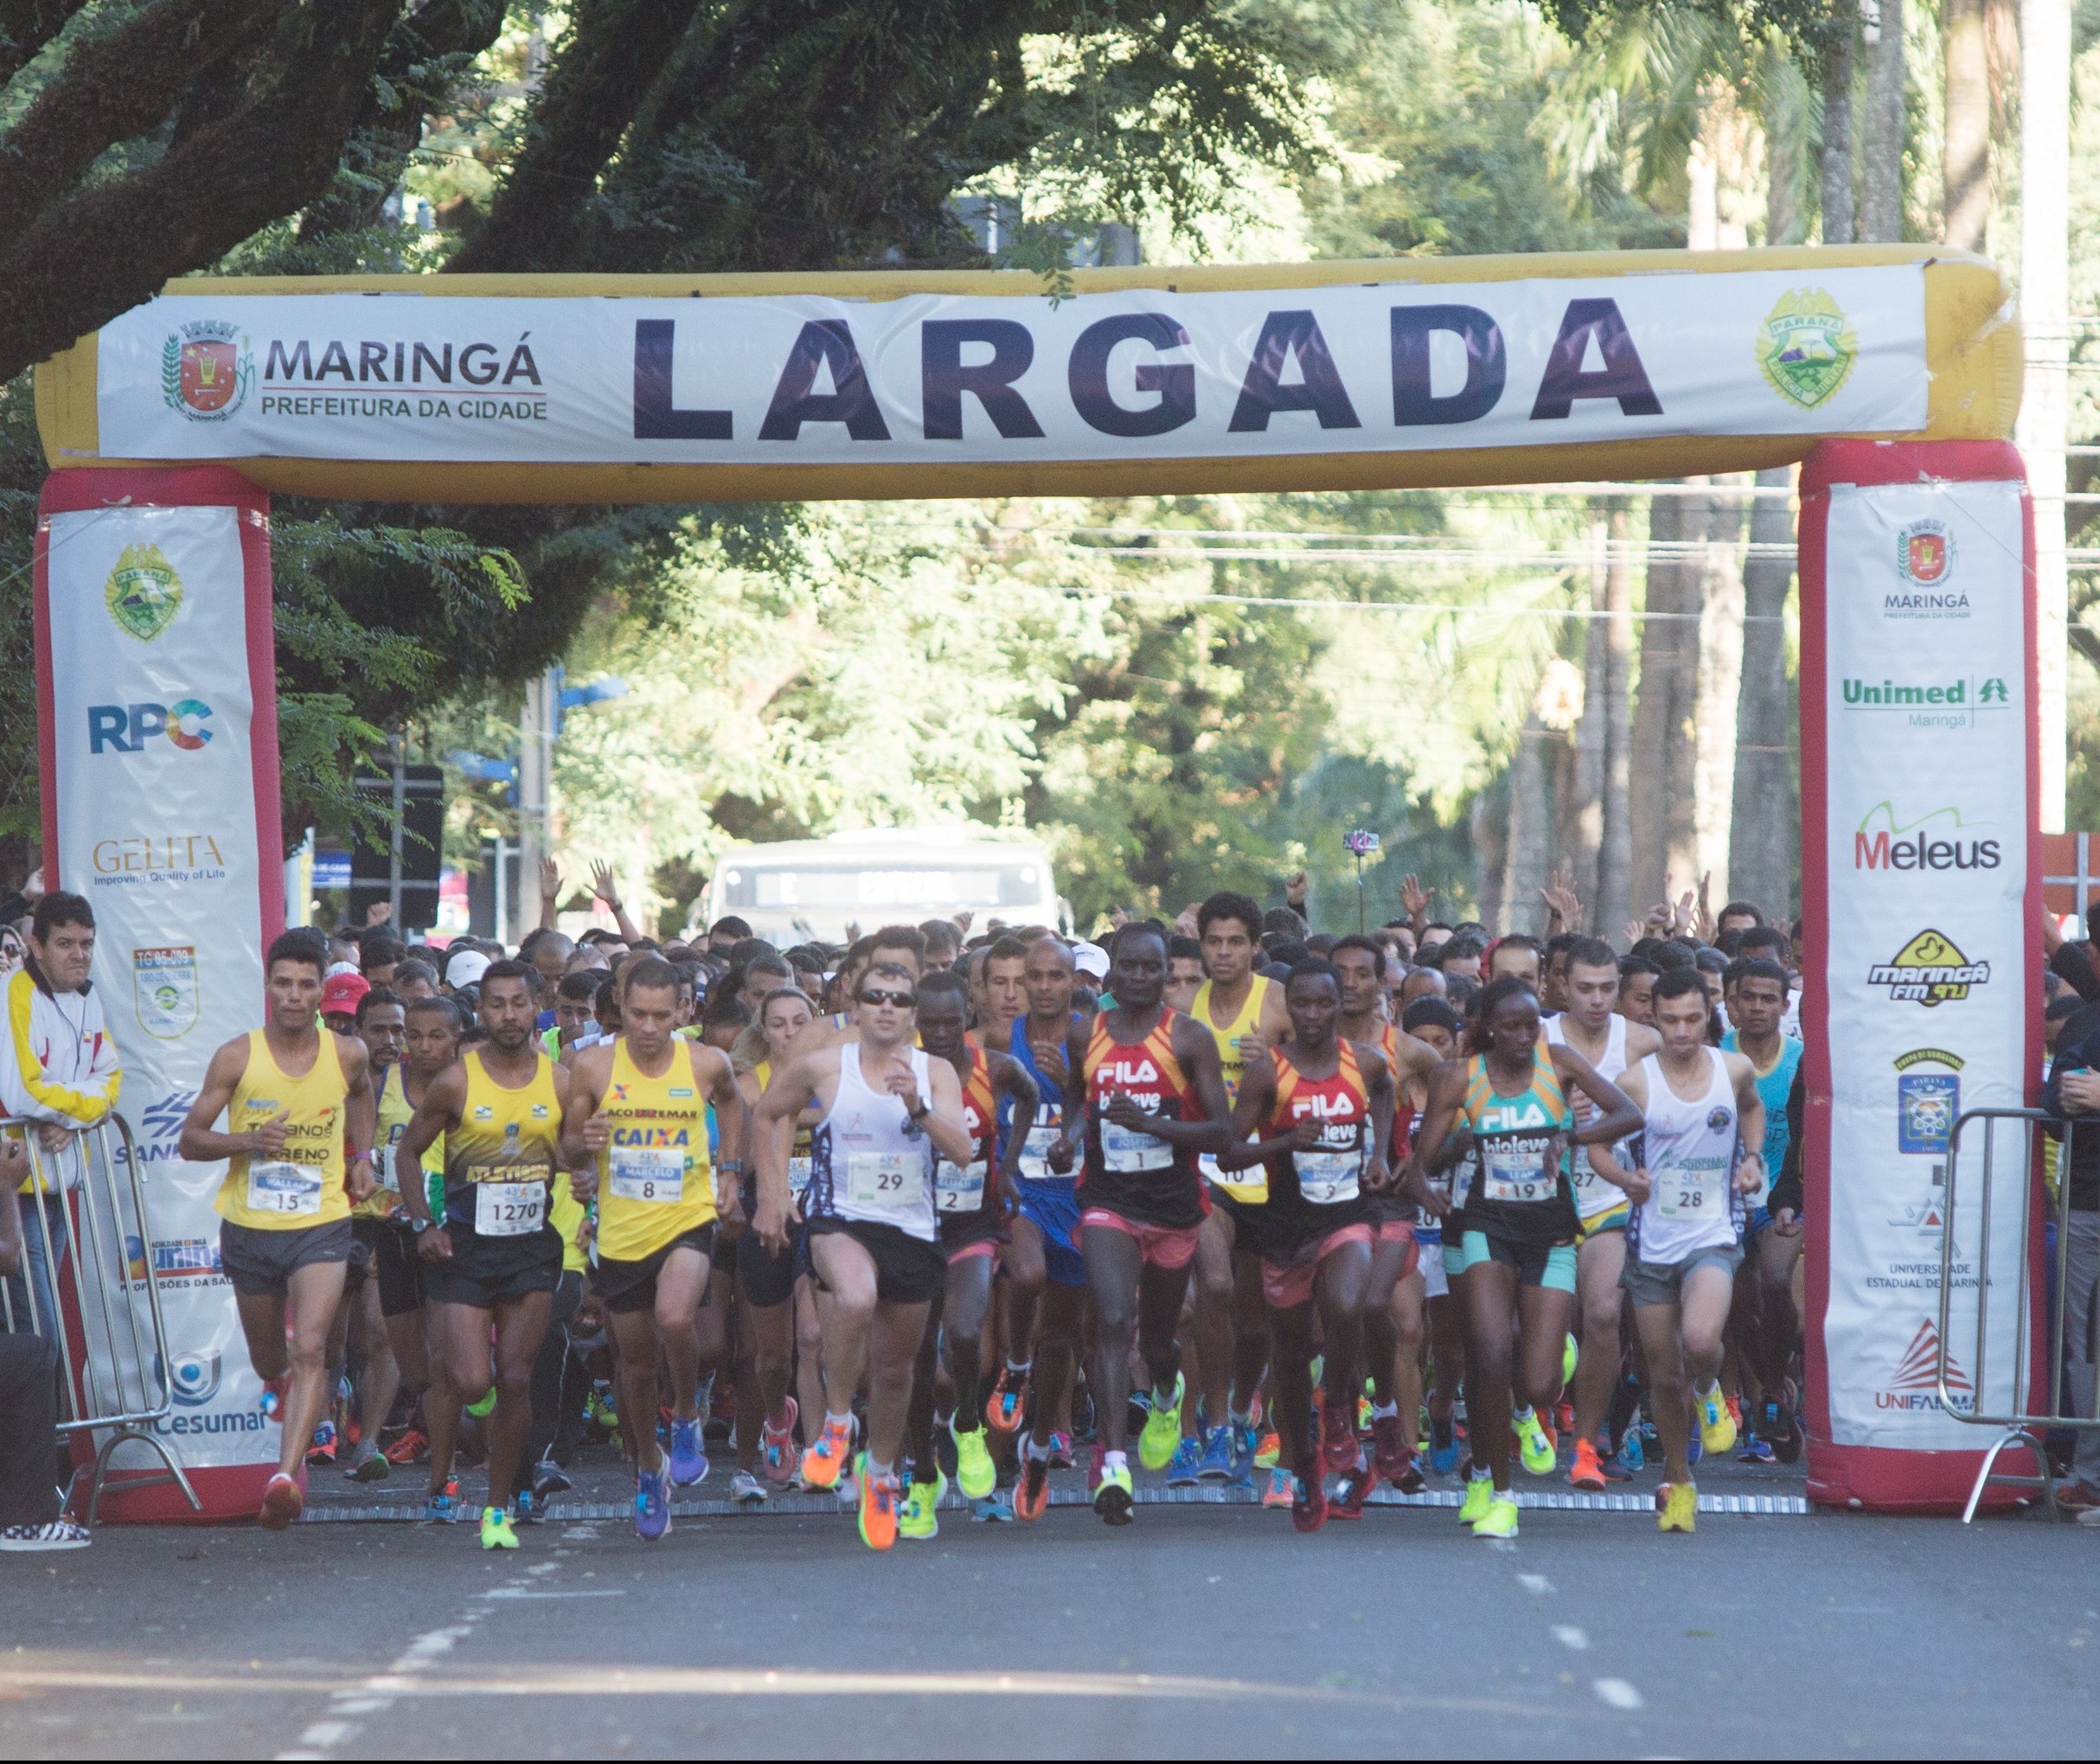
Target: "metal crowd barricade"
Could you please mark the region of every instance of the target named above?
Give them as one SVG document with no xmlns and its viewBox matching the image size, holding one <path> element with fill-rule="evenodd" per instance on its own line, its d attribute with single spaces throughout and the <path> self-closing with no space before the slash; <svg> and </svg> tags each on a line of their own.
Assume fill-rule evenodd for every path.
<svg viewBox="0 0 2100 1764">
<path fill-rule="evenodd" d="M 1977 1109 L 1962 1114 L 1953 1125 L 1946 1168 L 1939 1301 L 1937 1392 L 1943 1411 L 1964 1422 L 2000 1430 L 1985 1454 L 1962 1518 L 1970 1524 L 1987 1486 L 2039 1488 L 2052 1518 L 2060 1516 L 2044 1435 L 2055 1430 L 2090 1431 L 2100 1428 L 2100 1418 L 2057 1412 L 2065 1405 L 2064 1381 L 2073 1141 L 2078 1125 L 2034 1109 Z M 2012 1296 L 2017 1323 L 2007 1412 L 1986 1413 L 1984 1394 L 1989 1388 L 1988 1327 L 1993 1299 L 1994 1184 L 2004 1159 L 1996 1144 L 1998 1122 L 2019 1122 L 2020 1153 L 2010 1177 L 2019 1187 L 2017 1278 Z M 1950 1328 L 1959 1206 L 1957 1184 L 1963 1129 L 1977 1121 L 1984 1123 L 1979 1195 L 1980 1235 L 1976 1257 L 1976 1313 L 1969 1408 L 1961 1407 L 1961 1373 L 1956 1365 Z M 2030 1245 L 2034 1223 L 2034 1150 L 2037 1128 L 2046 1123 L 2061 1125 L 2053 1217 L 2055 1233 L 2053 1277 L 2044 1316 L 2048 1341 L 2046 1401 L 2034 1403 Z M 2037 1475 L 1998 1474 L 1996 1461 L 2007 1447 L 2026 1444 L 2035 1459 Z M 2093 1343 L 2087 1342 L 2087 1364 L 2094 1363 Z"/>
<path fill-rule="evenodd" d="M 93 1524 L 115 1451 L 125 1443 L 142 1443 L 159 1458 L 163 1469 L 118 1473 L 126 1489 L 174 1483 L 196 1512 L 202 1506 L 175 1454 L 154 1428 L 172 1413 L 171 1361 L 157 1288 L 156 1244 L 144 1198 L 137 1147 L 127 1122 L 113 1110 L 101 1124 L 79 1134 L 56 1154 L 42 1147 L 35 1121 L 0 1117 L 0 1129 L 17 1133 L 27 1145 L 34 1181 L 20 1199 L 24 1237 L 20 1273 L 0 1285 L 0 1327 L 44 1335 L 57 1349 L 61 1382 L 59 1434 L 67 1440 L 106 1435 L 91 1463 L 77 1467 L 64 1495 L 70 1512 L 84 1473 L 91 1472 L 85 1515 Z M 41 1238 L 42 1269 L 31 1267 L 33 1238 Z M 16 1313 L 19 1291 L 26 1314 Z"/>
</svg>

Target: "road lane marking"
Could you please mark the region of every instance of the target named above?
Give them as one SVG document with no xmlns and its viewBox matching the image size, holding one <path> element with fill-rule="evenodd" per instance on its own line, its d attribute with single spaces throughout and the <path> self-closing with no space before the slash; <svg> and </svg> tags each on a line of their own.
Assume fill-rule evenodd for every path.
<svg viewBox="0 0 2100 1764">
<path fill-rule="evenodd" d="M 1589 1643 L 1586 1633 L 1578 1627 L 1568 1625 L 1555 1625 L 1553 1632 L 1556 1639 L 1564 1646 L 1572 1651 L 1583 1651 L 1587 1649 Z"/>
<path fill-rule="evenodd" d="M 1612 1708 L 1625 1711 L 1636 1711 L 1645 1708 L 1645 1700 L 1634 1686 L 1623 1679 L 1616 1678 L 1601 1678 L 1593 1681 L 1592 1688 L 1598 1699 Z"/>
</svg>

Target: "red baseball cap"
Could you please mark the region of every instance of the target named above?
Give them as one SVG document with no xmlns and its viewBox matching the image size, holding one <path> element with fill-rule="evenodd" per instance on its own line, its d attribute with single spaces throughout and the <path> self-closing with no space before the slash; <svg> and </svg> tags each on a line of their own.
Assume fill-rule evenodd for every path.
<svg viewBox="0 0 2100 1764">
<path fill-rule="evenodd" d="M 319 1009 L 322 1014 L 354 1014 L 359 1003 L 370 990 L 370 985 L 361 974 L 343 973 L 331 975 L 325 981 Z"/>
</svg>

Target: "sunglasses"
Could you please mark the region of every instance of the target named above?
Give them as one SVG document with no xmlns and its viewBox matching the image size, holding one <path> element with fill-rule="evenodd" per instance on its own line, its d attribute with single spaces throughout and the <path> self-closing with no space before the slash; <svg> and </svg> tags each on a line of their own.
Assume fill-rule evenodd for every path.
<svg viewBox="0 0 2100 1764">
<path fill-rule="evenodd" d="M 916 994 L 874 989 L 861 991 L 856 995 L 859 1002 L 874 1007 L 888 1007 L 901 1010 L 914 1010 L 917 1001 Z"/>
</svg>

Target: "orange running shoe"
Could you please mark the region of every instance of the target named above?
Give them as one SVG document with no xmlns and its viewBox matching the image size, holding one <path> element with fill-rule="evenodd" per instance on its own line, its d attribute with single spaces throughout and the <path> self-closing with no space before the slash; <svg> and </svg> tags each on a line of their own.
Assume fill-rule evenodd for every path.
<svg viewBox="0 0 2100 1764">
<path fill-rule="evenodd" d="M 986 1422 L 990 1430 L 1000 1435 L 1012 1435 L 1019 1429 L 1027 1402 L 1031 1376 L 1031 1370 L 1002 1365 L 985 1404 Z"/>
<path fill-rule="evenodd" d="M 1024 1453 L 1020 1480 L 1014 1491 L 1013 1500 L 1015 1515 L 1020 1520 L 1032 1522 L 1040 1518 L 1047 1508 L 1050 1466 L 1047 1459 L 1037 1459 Z"/>
<path fill-rule="evenodd" d="M 1585 1492 L 1600 1492 L 1605 1489 L 1607 1481 L 1596 1447 L 1590 1439 L 1578 1439 L 1576 1443 L 1569 1478 L 1572 1486 Z"/>
<path fill-rule="evenodd" d="M 893 1547 L 898 1535 L 898 1509 L 902 1491 L 896 1474 L 879 1479 L 867 1473 L 864 1457 L 860 1470 L 859 1529 L 865 1543 L 873 1550 L 886 1550 Z"/>
<path fill-rule="evenodd" d="M 429 1454 L 429 1441 L 422 1429 L 411 1423 L 397 1440 L 385 1448 L 382 1454 L 389 1463 L 400 1467 L 426 1460 Z"/>
<path fill-rule="evenodd" d="M 827 1489 L 834 1488 L 845 1470 L 852 1452 L 852 1431 L 850 1421 L 837 1424 L 827 1419 L 817 1441 L 803 1454 L 800 1468 L 804 1482 L 812 1488 Z"/>
<path fill-rule="evenodd" d="M 291 1474 L 280 1472 L 272 1477 L 267 1484 L 258 1515 L 258 1524 L 264 1529 L 278 1531 L 285 1529 L 302 1513 L 304 1494 Z"/>
</svg>

